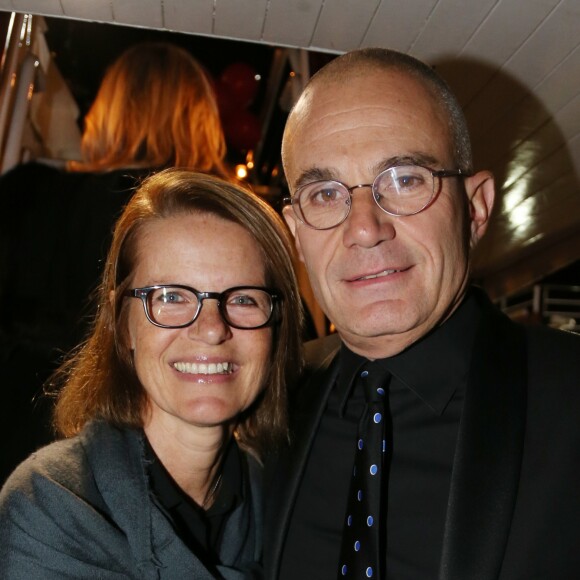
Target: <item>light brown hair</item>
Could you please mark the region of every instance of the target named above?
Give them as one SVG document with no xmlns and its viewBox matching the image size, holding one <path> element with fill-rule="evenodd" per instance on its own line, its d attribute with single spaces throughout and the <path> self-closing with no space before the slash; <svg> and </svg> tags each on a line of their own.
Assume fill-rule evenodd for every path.
<svg viewBox="0 0 580 580">
<path fill-rule="evenodd" d="M 215 95 L 210 80 L 197 60 L 188 51 L 168 43 L 155 42 L 138 44 L 128 49 L 107 69 L 94 102 L 85 118 L 81 147 L 83 157 L 82 161 L 69 163 L 69 169 L 79 171 L 99 171 L 128 167 L 160 168 L 178 166 L 226 176 L 227 172 L 224 162 L 226 146 Z"/>
<path fill-rule="evenodd" d="M 114 425 L 135 428 L 142 427 L 147 398 L 135 372 L 127 336 L 127 300 L 125 295 L 138 261 L 137 247 L 140 233 L 147 223 L 179 215 L 199 212 L 212 214 L 240 225 L 255 239 L 263 254 L 267 285 L 277 289 L 282 297 L 274 317 L 272 358 L 266 376 L 263 393 L 243 416 L 236 432 L 241 444 L 259 453 L 286 434 L 286 387 L 302 368 L 301 344 L 302 307 L 292 261 L 293 244 L 289 233 L 278 214 L 256 195 L 236 185 L 212 176 L 176 169 L 168 169 L 146 179 L 126 207 L 116 226 L 99 293 L 99 307 L 92 333 L 87 341 L 56 375 L 56 387 L 61 383 L 55 414 L 55 426 L 63 436 L 73 436 L 91 419 L 103 419 Z"/>
</svg>

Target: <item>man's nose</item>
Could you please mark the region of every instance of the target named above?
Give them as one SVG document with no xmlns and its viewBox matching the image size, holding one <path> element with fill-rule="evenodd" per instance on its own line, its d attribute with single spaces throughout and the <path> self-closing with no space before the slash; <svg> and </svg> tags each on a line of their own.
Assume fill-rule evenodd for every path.
<svg viewBox="0 0 580 580">
<path fill-rule="evenodd" d="M 396 234 L 393 218 L 381 209 L 374 200 L 371 186 L 359 186 L 352 190 L 350 212 L 343 226 L 343 242 L 346 247 L 357 245 L 363 247 L 373 247 L 381 242 L 393 239 Z"/>
</svg>

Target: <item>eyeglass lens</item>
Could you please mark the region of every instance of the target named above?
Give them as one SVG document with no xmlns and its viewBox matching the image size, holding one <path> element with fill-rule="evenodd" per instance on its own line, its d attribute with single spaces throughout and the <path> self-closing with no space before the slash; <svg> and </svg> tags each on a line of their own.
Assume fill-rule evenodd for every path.
<svg viewBox="0 0 580 580">
<path fill-rule="evenodd" d="M 267 323 L 271 315 L 273 308 L 272 298 L 269 293 L 261 289 L 245 288 L 238 288 L 225 291 L 220 296 L 220 311 L 226 322 L 234 327 L 245 328 L 256 328 Z M 165 287 L 151 290 L 148 294 L 146 304 L 147 311 L 152 321 L 163 326 L 176 327 L 187 325 L 195 319 L 201 309 L 200 301 L 194 292 L 183 288 L 175 287 Z"/>
<path fill-rule="evenodd" d="M 424 209 L 432 199 L 435 188 L 435 178 L 430 170 L 420 166 L 409 165 L 392 167 L 378 174 L 372 186 L 372 191 L 375 202 L 386 212 L 398 216 L 412 215 Z M 298 208 L 304 222 L 316 228 L 328 228 L 340 224 L 349 213 L 351 200 L 350 190 L 342 183 L 330 180 L 313 182 L 304 186 L 298 190 Z"/>
</svg>

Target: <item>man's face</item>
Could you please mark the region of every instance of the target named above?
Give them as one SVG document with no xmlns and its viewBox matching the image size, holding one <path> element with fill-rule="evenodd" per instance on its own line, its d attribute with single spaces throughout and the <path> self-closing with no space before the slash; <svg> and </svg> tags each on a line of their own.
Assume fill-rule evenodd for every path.
<svg viewBox="0 0 580 580">
<path fill-rule="evenodd" d="M 459 178 L 445 178 L 439 195 L 430 207 L 414 216 L 394 217 L 383 212 L 373 201 L 369 187 L 354 190 L 350 214 L 344 223 L 330 230 L 314 230 L 299 222 L 290 207 L 285 208 L 284 215 L 295 236 L 299 254 L 307 269 L 317 300 L 347 345 L 353 350 L 370 358 L 392 356 L 417 340 L 449 315 L 464 294 L 468 275 L 468 245 L 465 237 L 464 192 Z M 291 190 L 316 179 L 335 179 L 349 186 L 371 183 L 382 169 L 402 161 L 422 164 L 434 169 L 454 169 L 449 133 L 444 116 L 422 84 L 403 73 L 381 71 L 333 82 L 316 84 L 295 111 L 286 130 L 284 145 L 285 170 Z"/>
</svg>

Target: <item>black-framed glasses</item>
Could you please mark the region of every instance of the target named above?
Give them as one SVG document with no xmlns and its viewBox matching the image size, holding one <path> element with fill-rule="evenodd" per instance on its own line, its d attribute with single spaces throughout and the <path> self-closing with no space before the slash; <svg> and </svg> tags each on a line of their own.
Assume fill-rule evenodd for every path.
<svg viewBox="0 0 580 580">
<path fill-rule="evenodd" d="M 171 285 L 156 285 L 130 289 L 126 291 L 127 296 L 141 299 L 147 318 L 153 325 L 163 328 L 182 328 L 192 325 L 200 314 L 204 300 L 210 299 L 217 300 L 219 311 L 223 319 L 229 326 L 239 329 L 256 329 L 266 326 L 272 318 L 275 303 L 280 299 L 276 290 L 254 286 L 242 286 L 229 288 L 222 292 L 201 292 L 191 287 L 177 284 Z"/>
<path fill-rule="evenodd" d="M 361 188 L 371 188 L 373 199 L 381 210 L 393 216 L 408 216 L 416 214 L 427 208 L 435 198 L 441 187 L 441 179 L 447 177 L 464 177 L 469 174 L 461 170 L 437 170 L 419 165 L 409 164 L 389 167 L 377 175 L 372 184 L 360 184 L 349 187 L 340 181 L 332 180 L 321 180 L 308 183 L 298 188 L 293 196 L 284 198 L 284 203 L 291 204 L 298 219 L 306 225 L 314 229 L 322 230 L 334 228 L 344 222 L 350 213 L 353 190 Z"/>
</svg>

